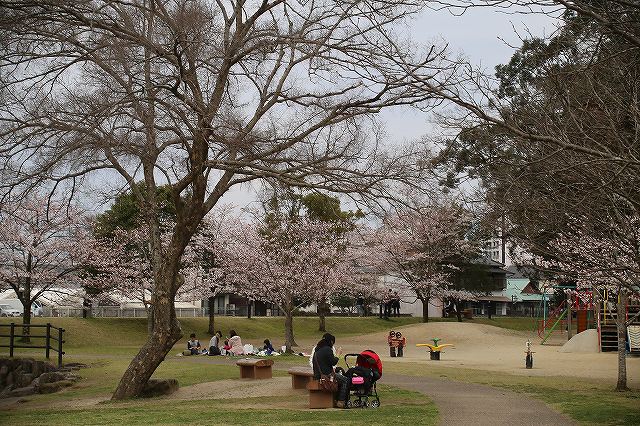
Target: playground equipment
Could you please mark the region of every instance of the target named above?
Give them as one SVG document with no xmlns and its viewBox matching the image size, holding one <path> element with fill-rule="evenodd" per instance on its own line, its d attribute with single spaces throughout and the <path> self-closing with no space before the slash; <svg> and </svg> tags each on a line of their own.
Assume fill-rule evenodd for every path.
<svg viewBox="0 0 640 426">
<path fill-rule="evenodd" d="M 406 338 L 402 336 L 402 332 L 396 332 L 392 330 L 389 333 L 388 339 L 388 343 L 390 350 L 390 357 L 403 357 L 403 349 L 406 345 Z"/>
<path fill-rule="evenodd" d="M 618 335 L 616 321 L 618 315 L 616 305 L 619 297 L 617 293 L 604 289 L 600 290 L 581 290 L 577 291 L 570 286 L 551 286 L 546 289 L 563 290 L 566 294 L 566 299 L 551 311 L 548 305 L 548 290 L 543 291 L 542 306 L 543 319 L 538 321 L 538 335 L 542 340 L 541 344 L 545 344 L 553 333 L 566 334 L 566 338 L 570 338 L 574 329 L 579 333 L 589 328 L 596 328 L 598 332 L 599 347 L 601 352 L 618 351 Z M 640 326 L 640 304 L 636 301 L 629 301 L 622 313 L 629 327 Z M 631 334 L 627 332 L 627 345 L 631 351 Z M 573 313 L 575 313 L 575 323 L 573 319 Z"/>
<path fill-rule="evenodd" d="M 533 353 L 536 353 L 532 351 L 531 350 L 531 344 L 530 340 L 527 340 L 526 344 L 526 348 L 525 355 L 526 353 L 525 365 L 527 369 L 531 369 L 533 366 Z"/>
<path fill-rule="evenodd" d="M 454 346 L 453 344 L 443 344 L 439 345 L 438 342 L 442 339 L 438 338 L 433 338 L 433 344 L 416 344 L 417 347 L 428 347 L 430 352 L 430 360 L 440 360 L 440 353 L 445 347 Z"/>
<path fill-rule="evenodd" d="M 562 301 L 556 308 L 550 311 L 548 303 L 549 301 L 547 291 L 543 291 L 542 305 L 543 319 L 538 321 L 538 335 L 542 340 L 541 344 L 545 344 L 554 332 L 561 334 L 567 332 L 568 339 L 572 336 L 574 327 L 573 318 L 574 311 L 576 315 L 576 333 L 579 333 L 595 326 L 593 295 L 591 291 L 578 291 L 574 290 L 569 286 L 552 286 L 551 288 L 555 290 L 563 290 L 566 294 L 566 300 Z"/>
<path fill-rule="evenodd" d="M 600 296 L 600 302 L 598 305 L 598 326 L 600 349 L 601 352 L 613 352 L 618 350 L 618 335 L 616 322 L 618 314 L 615 306 L 619 296 L 615 293 L 610 291 L 604 290 Z M 633 341 L 635 327 L 640 327 L 640 304 L 636 301 L 630 301 L 627 304 L 623 313 L 625 321 L 628 325 L 627 330 L 627 343 L 629 350 L 633 353 L 639 353 L 640 349 L 638 349 L 634 352 L 631 348 Z"/>
<path fill-rule="evenodd" d="M 629 353 L 640 353 L 640 325 L 631 325 L 627 328 L 629 347 Z"/>
</svg>

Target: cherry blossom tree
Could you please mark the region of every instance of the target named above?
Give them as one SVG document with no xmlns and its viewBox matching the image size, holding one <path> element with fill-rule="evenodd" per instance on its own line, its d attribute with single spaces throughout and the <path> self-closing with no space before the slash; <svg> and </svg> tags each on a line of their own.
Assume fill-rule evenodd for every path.
<svg viewBox="0 0 640 426">
<path fill-rule="evenodd" d="M 340 237 L 330 223 L 301 218 L 291 221 L 282 221 L 270 224 L 268 230 L 261 224 L 240 224 L 228 235 L 223 254 L 222 265 L 225 275 L 225 280 L 235 287 L 237 292 L 255 300 L 261 300 L 275 304 L 285 314 L 285 345 L 288 352 L 297 345 L 294 338 L 293 317 L 294 311 L 302 305 L 329 298 L 340 283 L 348 278 L 348 270 L 341 261 L 345 252 L 340 245 Z"/>
<path fill-rule="evenodd" d="M 371 236 L 379 255 L 377 264 L 380 271 L 395 278 L 412 290 L 423 305 L 423 321 L 428 323 L 428 305 L 433 298 L 445 298 L 451 282 L 451 273 L 455 268 L 451 262 L 457 258 L 468 254 L 473 251 L 473 245 L 465 238 L 470 218 L 458 205 L 448 202 L 413 209 L 400 211 L 384 218 L 383 226 Z"/>
<path fill-rule="evenodd" d="M 238 221 L 231 216 L 232 206 L 222 206 L 205 217 L 198 230 L 185 250 L 182 273 L 185 281 L 184 285 L 180 290 L 179 297 L 190 300 L 207 299 L 209 307 L 208 333 L 211 335 L 215 334 L 215 313 L 213 302 L 216 296 L 232 290 L 225 279 L 225 274 L 221 264 L 224 241 L 224 231 Z"/>
<path fill-rule="evenodd" d="M 154 281 L 153 266 L 150 257 L 148 236 L 143 228 L 122 229 L 116 228 L 107 236 L 92 239 L 90 244 L 82 254 L 82 262 L 86 272 L 82 276 L 83 286 L 94 294 L 97 300 L 114 294 L 126 299 L 141 302 L 145 307 L 149 323 L 149 333 L 153 328 L 153 306 L 150 298 L 154 290 Z M 182 284 L 175 297 L 174 301 L 191 301 L 212 298 L 226 290 L 218 260 L 220 247 L 219 231 L 223 225 L 227 210 L 220 209 L 207 216 L 186 248 L 182 260 L 179 278 Z M 210 311 L 210 323 L 209 330 L 213 329 L 213 313 Z M 170 229 L 172 224 L 166 222 L 162 229 Z M 167 230 L 162 237 L 166 238 Z"/>
<path fill-rule="evenodd" d="M 85 270 L 82 276 L 82 284 L 88 296 L 90 294 L 93 300 L 100 300 L 110 296 L 116 296 L 120 299 L 131 300 L 142 303 L 147 313 L 148 325 L 148 331 L 152 332 L 153 316 L 150 297 L 153 291 L 154 278 L 150 256 L 148 237 L 143 228 L 123 229 L 117 228 L 107 236 L 93 238 L 88 248 L 82 255 L 82 260 Z"/>
<path fill-rule="evenodd" d="M 79 286 L 78 274 L 82 268 L 80 260 L 89 240 L 89 226 L 84 214 L 80 209 L 35 194 L 18 202 L 7 202 L 0 205 L 0 281 L 14 290 L 23 307 L 23 324 L 31 324 L 31 305 L 47 292 L 67 292 Z M 29 327 L 24 327 L 24 334 L 29 335 Z"/>
</svg>

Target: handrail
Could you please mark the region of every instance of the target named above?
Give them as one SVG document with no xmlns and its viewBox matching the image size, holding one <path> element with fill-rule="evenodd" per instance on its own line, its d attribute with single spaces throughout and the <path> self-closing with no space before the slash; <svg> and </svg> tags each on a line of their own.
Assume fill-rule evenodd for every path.
<svg viewBox="0 0 640 426">
<path fill-rule="evenodd" d="M 8 324 L 0 324 L 0 327 L 10 327 L 10 335 L 0 335 L 0 337 L 9 337 L 9 345 L 0 344 L 0 347 L 9 347 L 9 356 L 14 357 L 14 348 L 26 348 L 45 349 L 45 357 L 49 359 L 51 350 L 57 352 L 58 356 L 58 368 L 62 367 L 62 358 L 65 353 L 63 350 L 63 344 L 65 341 L 63 338 L 64 328 L 56 327 L 49 323 L 45 324 L 21 324 L 12 323 Z M 31 327 L 40 328 L 46 328 L 46 333 L 44 336 L 38 335 L 31 336 L 30 334 L 16 334 L 15 329 L 16 327 L 31 328 Z M 17 338 L 44 338 L 46 341 L 45 345 L 36 345 L 16 344 L 15 339 Z M 57 330 L 57 336 L 52 336 L 51 329 Z M 52 339 L 57 342 L 56 348 L 50 344 Z"/>
</svg>

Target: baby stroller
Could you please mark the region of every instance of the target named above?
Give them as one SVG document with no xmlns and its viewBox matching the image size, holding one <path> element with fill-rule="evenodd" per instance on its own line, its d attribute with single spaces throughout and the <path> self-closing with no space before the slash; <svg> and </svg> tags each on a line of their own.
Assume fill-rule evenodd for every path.
<svg viewBox="0 0 640 426">
<path fill-rule="evenodd" d="M 350 383 L 349 390 L 345 404 L 345 408 L 376 408 L 380 406 L 380 400 L 377 393 L 376 382 L 382 377 L 382 363 L 378 355 L 372 350 L 366 350 L 358 354 L 345 354 L 344 359 L 348 369 L 344 374 L 348 378 Z M 355 365 L 351 368 L 347 359 L 355 357 Z"/>
</svg>

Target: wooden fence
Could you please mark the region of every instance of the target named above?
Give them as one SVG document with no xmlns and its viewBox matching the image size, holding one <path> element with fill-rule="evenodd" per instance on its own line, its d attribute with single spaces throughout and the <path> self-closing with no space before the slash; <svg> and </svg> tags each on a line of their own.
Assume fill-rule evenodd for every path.
<svg viewBox="0 0 640 426">
<path fill-rule="evenodd" d="M 9 338 L 8 344 L 0 344 L 0 347 L 9 347 L 9 356 L 14 357 L 14 348 L 26 348 L 45 349 L 45 355 L 48 360 L 50 357 L 50 351 L 57 351 L 58 359 L 58 367 L 62 367 L 62 358 L 64 354 L 63 347 L 64 340 L 63 339 L 64 329 L 56 327 L 49 323 L 45 324 L 21 324 L 12 323 L 8 324 L 0 324 L 0 330 L 3 331 L 9 327 L 9 334 L 4 334 L 4 332 L 0 334 L 0 338 Z M 45 335 L 22 334 L 24 333 L 16 334 L 16 327 L 35 329 L 45 328 Z M 44 339 L 45 343 L 41 345 L 28 344 L 25 338 L 32 339 Z M 52 346 L 52 341 L 56 343 Z"/>
</svg>

